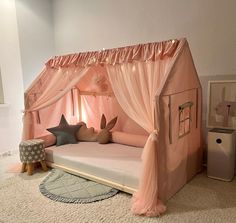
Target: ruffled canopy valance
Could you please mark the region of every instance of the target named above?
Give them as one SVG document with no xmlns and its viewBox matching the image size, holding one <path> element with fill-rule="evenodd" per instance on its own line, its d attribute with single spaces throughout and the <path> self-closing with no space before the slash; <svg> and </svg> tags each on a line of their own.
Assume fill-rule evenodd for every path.
<svg viewBox="0 0 236 223">
<path fill-rule="evenodd" d="M 138 61 L 155 61 L 159 59 L 163 59 L 167 57 L 172 57 L 178 47 L 180 40 L 171 40 L 160 42 L 141 44 L 130 46 L 124 47 L 105 50 L 100 51 L 86 52 L 61 56 L 56 56 L 48 61 L 46 64 L 47 67 L 54 68 L 73 66 L 77 66 L 82 67 L 88 66 L 96 64 L 108 64 L 112 65 L 130 62 L 137 60 Z"/>
</svg>

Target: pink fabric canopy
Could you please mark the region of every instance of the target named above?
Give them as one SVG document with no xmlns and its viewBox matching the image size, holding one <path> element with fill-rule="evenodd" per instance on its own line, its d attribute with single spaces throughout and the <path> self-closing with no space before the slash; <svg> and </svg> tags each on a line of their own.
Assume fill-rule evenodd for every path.
<svg viewBox="0 0 236 223">
<path fill-rule="evenodd" d="M 201 143 L 200 139 L 201 125 L 200 119 L 201 109 L 201 88 L 186 39 L 172 40 L 157 43 L 151 43 L 100 51 L 75 54 L 55 57 L 48 61 L 45 68 L 25 93 L 25 109 L 23 139 L 35 138 L 45 134 L 47 128 L 57 125 L 62 112 L 72 124 L 82 121 L 98 129 L 102 112 L 110 119 L 118 114 L 118 122 L 116 126 L 116 130 L 146 135 L 150 135 L 143 150 L 142 161 L 143 167 L 140 176 L 140 186 L 133 200 L 132 211 L 136 214 L 142 214 L 150 216 L 160 215 L 166 209 L 160 199 L 165 201 L 172 195 L 189 179 L 196 173 L 200 165 Z M 172 107 L 174 103 L 182 103 L 181 98 L 184 98 L 183 102 L 191 100 L 195 102 L 192 111 L 195 118 L 196 126 L 191 132 L 181 139 L 173 138 L 173 129 L 178 129 L 178 111 L 172 113 L 177 107 Z M 189 176 L 182 170 L 178 171 L 179 165 L 186 165 L 190 152 L 194 158 L 193 166 L 189 170 Z M 186 153 L 180 157 L 171 153 L 170 148 L 176 145 L 177 147 L 181 144 Z M 176 186 L 171 181 L 181 174 L 182 178 Z M 190 149 L 189 138 L 195 138 L 195 145 Z M 170 170 L 175 169 L 178 173 L 172 176 Z M 181 84 L 185 81 L 186 85 Z"/>
<path fill-rule="evenodd" d="M 127 63 L 131 63 L 134 61 L 153 61 L 162 60 L 166 58 L 172 57 L 175 53 L 178 46 L 180 42 L 179 40 L 168 40 L 170 41 L 165 41 L 157 43 L 140 44 L 138 45 L 124 47 L 106 50 L 82 53 L 66 55 L 67 56 L 57 56 L 46 63 L 46 66 L 52 68 L 67 67 L 72 65 L 82 67 L 90 66 L 96 64 L 109 64 L 111 65 Z"/>
</svg>

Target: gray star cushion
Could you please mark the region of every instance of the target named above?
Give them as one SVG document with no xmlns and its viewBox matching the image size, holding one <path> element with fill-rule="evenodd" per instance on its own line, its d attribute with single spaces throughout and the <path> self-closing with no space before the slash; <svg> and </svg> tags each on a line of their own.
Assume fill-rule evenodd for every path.
<svg viewBox="0 0 236 223">
<path fill-rule="evenodd" d="M 58 146 L 66 144 L 76 144 L 77 142 L 76 136 L 76 132 L 78 131 L 81 126 L 82 125 L 69 125 L 64 116 L 63 114 L 62 116 L 59 125 L 55 127 L 47 129 L 50 132 L 56 136 L 56 146 Z"/>
</svg>

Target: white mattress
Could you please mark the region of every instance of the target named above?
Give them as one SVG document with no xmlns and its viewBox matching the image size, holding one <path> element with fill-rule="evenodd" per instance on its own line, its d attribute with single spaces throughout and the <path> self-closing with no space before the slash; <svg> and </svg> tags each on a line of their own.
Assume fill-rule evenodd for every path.
<svg viewBox="0 0 236 223">
<path fill-rule="evenodd" d="M 80 142 L 77 144 L 70 144 L 56 147 L 54 146 L 46 148 L 46 160 L 50 162 L 90 174 L 112 181 L 116 183 L 137 189 L 140 174 L 141 166 L 141 158 L 142 148 L 140 148 L 113 143 L 105 144 L 101 145 L 96 142 Z"/>
</svg>

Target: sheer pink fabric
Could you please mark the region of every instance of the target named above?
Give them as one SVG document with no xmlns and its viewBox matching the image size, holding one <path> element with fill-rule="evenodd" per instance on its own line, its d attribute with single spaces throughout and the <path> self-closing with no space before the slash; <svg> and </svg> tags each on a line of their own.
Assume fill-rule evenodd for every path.
<svg viewBox="0 0 236 223">
<path fill-rule="evenodd" d="M 155 100 L 155 96 L 162 79 L 165 75 L 169 67 L 169 61 L 172 59 L 168 59 L 164 60 L 159 60 L 155 62 L 148 61 L 146 62 L 135 62 L 112 66 L 107 66 L 108 73 L 111 84 L 115 95 L 120 105 L 127 114 L 131 118 L 141 126 L 148 132 L 151 133 L 155 128 L 154 114 Z"/>
<path fill-rule="evenodd" d="M 74 66 L 84 67 L 99 64 L 108 64 L 112 65 L 126 63 L 134 61 L 155 61 L 170 58 L 174 55 L 178 47 L 181 40 L 168 40 L 168 41 L 149 43 L 111 49 L 99 51 L 79 53 L 77 54 L 72 54 L 64 56 L 57 56 L 47 62 L 46 65 L 47 67 L 54 68 Z"/>
<path fill-rule="evenodd" d="M 158 198 L 160 192 L 158 186 L 163 182 L 157 182 L 160 178 L 160 155 L 160 140 L 157 132 L 160 127 L 155 115 L 160 119 L 160 113 L 163 107 L 159 107 L 157 114 L 155 106 L 160 102 L 156 100 L 157 91 L 159 97 L 164 86 L 171 82 L 167 77 L 170 70 L 172 68 L 181 45 L 186 40 L 167 41 L 159 43 L 151 43 L 96 52 L 91 52 L 55 57 L 47 62 L 46 67 L 34 83 L 27 91 L 25 95 L 24 138 L 29 139 L 35 136 L 35 132 L 44 134 L 45 128 L 50 127 L 43 124 L 51 122 L 48 119 L 54 110 L 59 110 L 54 114 L 53 121 L 50 125 L 54 123 L 59 122 L 61 113 L 67 113 L 71 118 L 75 117 L 74 121 L 81 119 L 77 113 L 69 115 L 72 110 L 70 95 L 70 90 L 74 88 L 78 89 L 78 94 L 82 89 L 96 91 L 96 87 L 91 85 L 91 78 L 97 73 L 102 73 L 101 78 L 108 76 L 110 85 L 107 85 L 107 90 L 113 90 L 116 98 L 123 111 L 135 122 L 143 128 L 149 135 L 142 154 L 142 163 L 143 167 L 140 179 L 140 183 L 138 191 L 133 198 L 132 211 L 136 214 L 142 214 L 150 216 L 154 216 L 159 215 L 164 212 L 166 208 Z M 96 102 L 86 96 L 82 96 L 82 103 L 84 106 L 84 114 L 88 119 L 89 125 L 97 125 L 101 121 L 97 118 L 92 116 L 94 105 L 99 106 L 97 103 L 103 103 L 104 109 L 108 117 L 115 115 L 114 111 L 110 104 L 104 101 L 105 97 L 96 101 Z M 67 100 L 64 104 L 66 108 L 58 106 L 59 101 Z M 36 120 L 40 119 L 39 110 L 41 114 L 41 125 L 37 126 Z M 164 160 L 161 166 L 166 166 Z M 79 106 L 79 103 L 74 103 L 75 106 Z M 100 92 L 105 89 L 103 85 Z M 162 135 L 168 136 L 166 132 Z M 108 74 L 103 72 L 107 70 Z M 104 111 L 100 110 L 99 114 Z M 77 100 L 75 96 L 73 100 Z"/>
<path fill-rule="evenodd" d="M 87 96 L 83 95 L 85 96 L 81 96 L 82 117 L 82 121 L 86 122 L 88 127 L 93 127 L 98 130 L 100 129 L 100 122 L 102 114 L 105 114 L 106 120 L 110 120 L 116 116 L 118 116 L 118 119 L 116 124 L 112 131 L 120 131 L 135 134 L 143 135 L 147 135 L 148 133 L 139 125 L 134 121 L 128 117 L 126 113 L 124 112 L 114 96 L 110 97 L 111 96 Z"/>
<path fill-rule="evenodd" d="M 139 189 L 133 196 L 132 211 L 134 214 L 150 216 L 150 217 L 154 216 L 158 216 L 166 211 L 166 207 L 159 198 L 158 177 L 159 170 L 158 161 L 158 147 L 158 135 L 155 131 L 150 134 L 143 151 L 142 158 L 142 172 L 139 185 Z"/>
<path fill-rule="evenodd" d="M 154 216 L 159 215 L 165 211 L 165 207 L 158 198 L 158 150 L 157 135 L 155 129 L 159 127 L 155 125 L 155 103 L 156 105 L 155 97 L 157 90 L 169 67 L 170 58 L 165 60 L 159 60 L 154 62 L 150 61 L 146 62 L 135 62 L 112 66 L 107 66 L 108 74 L 114 93 L 119 103 L 129 116 L 147 131 L 150 135 L 145 145 L 142 157 L 143 166 L 140 181 L 140 186 L 138 192 L 134 196 L 132 210 L 135 214 L 143 214 L 149 216 Z"/>
<path fill-rule="evenodd" d="M 76 68 L 72 67 L 74 68 L 61 68 L 51 73 L 51 79 L 46 81 L 47 85 L 43 88 L 43 92 L 39 92 L 39 96 L 36 101 L 32 104 L 28 110 L 29 111 L 34 111 L 42 109 L 51 105 L 57 101 L 61 98 L 78 83 L 81 78 L 88 72 L 89 68 Z"/>
<path fill-rule="evenodd" d="M 59 70 L 54 70 L 54 72 L 50 69 L 42 74 L 41 78 L 38 83 L 41 83 L 41 87 L 36 85 L 30 89 L 26 95 L 26 108 L 23 121 L 24 121 L 23 139 L 30 139 L 35 137 L 35 133 L 37 130 L 37 126 L 34 121 L 35 112 L 45 109 L 51 106 L 57 102 L 69 92 L 84 75 L 88 72 L 89 68 L 79 69 L 74 67 L 69 69 L 60 68 Z M 56 114 L 53 117 L 53 119 L 61 120 Z M 46 110 L 49 118 L 53 114 Z M 62 115 L 61 114 L 64 109 L 60 110 L 58 114 Z M 67 107 L 65 103 L 64 105 L 65 109 Z M 49 78 L 44 79 L 47 75 Z M 41 134 L 36 134 L 39 135 Z"/>
<path fill-rule="evenodd" d="M 70 124 L 75 124 L 79 122 L 79 118 L 78 107 L 76 104 L 78 100 L 78 93 L 75 88 L 74 90 L 73 88 L 73 95 L 72 97 L 72 92 L 70 91 L 55 103 L 47 107 L 42 109 L 41 108 L 39 112 L 33 112 L 35 121 L 32 123 L 35 123 L 34 128 L 34 135 L 38 135 L 36 136 L 39 137 L 44 135 L 48 135 L 50 133 L 45 129 L 55 126 L 57 126 L 60 121 L 61 115 L 62 114 L 64 114 L 67 120 Z"/>
</svg>

